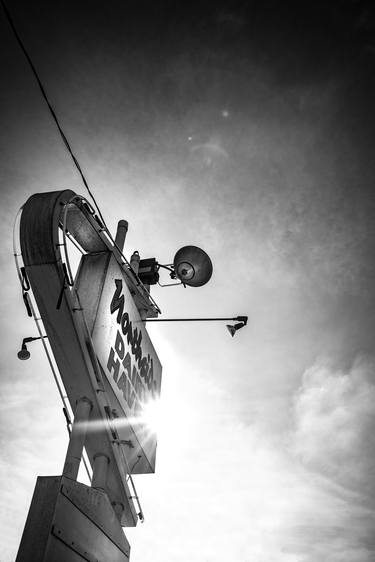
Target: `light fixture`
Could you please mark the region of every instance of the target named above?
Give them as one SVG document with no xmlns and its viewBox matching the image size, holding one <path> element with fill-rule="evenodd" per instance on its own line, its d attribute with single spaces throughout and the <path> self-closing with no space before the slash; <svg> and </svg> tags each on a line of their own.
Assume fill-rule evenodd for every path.
<svg viewBox="0 0 375 562">
<path fill-rule="evenodd" d="M 23 342 L 22 345 L 21 350 L 17 353 L 17 357 L 21 360 L 26 360 L 30 358 L 30 353 L 28 350 L 25 342 Z"/>
<path fill-rule="evenodd" d="M 212 276 L 213 268 L 211 260 L 207 254 L 201 248 L 194 246 L 185 246 L 176 253 L 173 263 L 175 274 L 181 281 L 185 285 L 196 287 L 202 286 L 208 282 Z"/>
<path fill-rule="evenodd" d="M 237 323 L 233 325 L 226 325 L 227 328 L 232 336 L 233 337 L 238 330 L 243 327 L 247 325 L 248 317 L 246 316 L 236 316 L 238 317 L 230 318 L 217 317 L 211 318 L 146 318 L 143 322 L 184 322 L 207 321 L 226 321 L 230 320 L 233 321 L 237 321 Z"/>
<path fill-rule="evenodd" d="M 45 338 L 48 336 L 44 335 L 46 336 L 32 337 L 24 338 L 22 342 L 21 350 L 17 353 L 17 357 L 21 360 L 26 360 L 30 358 L 30 353 L 28 349 L 26 344 L 39 339 Z"/>
<path fill-rule="evenodd" d="M 226 325 L 227 328 L 232 337 L 234 337 L 235 333 L 241 328 L 245 326 L 245 324 L 241 322 L 234 325 Z"/>
<path fill-rule="evenodd" d="M 210 258 L 205 251 L 198 247 L 190 245 L 180 248 L 175 255 L 173 263 L 169 264 L 159 264 L 155 258 L 151 258 L 139 260 L 139 266 L 137 274 L 142 283 L 149 285 L 158 284 L 163 287 L 175 285 L 198 287 L 205 285 L 210 279 L 212 275 L 213 269 L 212 263 Z M 179 281 L 176 283 L 163 284 L 159 282 L 159 269 L 161 268 L 168 270 L 171 279 Z"/>
<path fill-rule="evenodd" d="M 238 316 L 238 317 L 233 320 L 235 320 L 239 321 L 239 322 L 233 325 L 226 325 L 227 329 L 233 338 L 236 332 L 237 331 L 247 325 L 248 317 L 246 316 Z"/>
</svg>

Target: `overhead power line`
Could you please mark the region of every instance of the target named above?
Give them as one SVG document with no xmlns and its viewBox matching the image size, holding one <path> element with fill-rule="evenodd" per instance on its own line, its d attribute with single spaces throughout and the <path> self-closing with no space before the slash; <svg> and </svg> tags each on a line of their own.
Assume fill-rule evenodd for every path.
<svg viewBox="0 0 375 562">
<path fill-rule="evenodd" d="M 104 227 L 108 230 L 98 205 L 85 177 L 80 165 L 61 126 L 55 111 L 50 102 L 42 82 L 34 64 L 15 26 L 14 22 L 4 1 L 5 0 L 0 0 L 3 9 L 7 20 L 20 47 L 27 61 L 38 84 L 40 90 L 59 132 L 64 144 L 70 155 L 81 177 L 83 183 L 95 205 L 96 209 Z"/>
</svg>

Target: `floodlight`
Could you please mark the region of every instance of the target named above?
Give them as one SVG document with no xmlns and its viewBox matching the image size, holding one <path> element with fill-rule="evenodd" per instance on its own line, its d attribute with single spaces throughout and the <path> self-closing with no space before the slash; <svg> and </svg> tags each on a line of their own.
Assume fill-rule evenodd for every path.
<svg viewBox="0 0 375 562">
<path fill-rule="evenodd" d="M 184 285 L 198 287 L 207 283 L 211 279 L 213 268 L 211 260 L 207 254 L 201 248 L 194 246 L 184 246 L 178 250 L 174 258 L 173 264 L 175 273 Z"/>
<path fill-rule="evenodd" d="M 233 338 L 236 332 L 237 331 L 245 326 L 245 323 L 241 322 L 234 325 L 225 325 Z"/>
</svg>

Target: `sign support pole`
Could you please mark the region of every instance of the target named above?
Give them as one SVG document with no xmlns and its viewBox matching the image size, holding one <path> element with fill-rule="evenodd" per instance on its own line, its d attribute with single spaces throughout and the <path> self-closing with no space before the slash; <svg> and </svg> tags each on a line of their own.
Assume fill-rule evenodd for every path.
<svg viewBox="0 0 375 562">
<path fill-rule="evenodd" d="M 63 472 L 63 476 L 76 480 L 77 480 L 78 473 L 86 435 L 87 425 L 92 407 L 91 401 L 87 397 L 82 397 L 77 403 L 74 419 L 66 456 Z"/>
<path fill-rule="evenodd" d="M 129 562 L 130 547 L 121 527 L 122 504 L 112 505 L 105 490 L 109 463 L 109 457 L 103 453 L 97 453 L 94 457 L 92 486 L 87 486 L 77 481 L 78 472 L 86 436 L 88 422 L 93 405 L 89 398 L 83 396 L 77 402 L 62 476 L 38 477 L 34 493 L 17 556 L 16 562 L 75 562 L 79 559 L 90 561 L 103 560 L 110 560 L 114 562 Z"/>
<path fill-rule="evenodd" d="M 109 463 L 109 457 L 103 453 L 97 453 L 94 458 L 93 475 L 91 485 L 93 488 L 101 490 L 104 492 L 106 488 L 107 472 L 108 467 Z"/>
<path fill-rule="evenodd" d="M 128 229 L 128 223 L 127 221 L 122 219 L 118 223 L 118 225 L 115 239 L 115 243 L 117 247 L 120 251 L 123 251 L 123 249 Z"/>
</svg>

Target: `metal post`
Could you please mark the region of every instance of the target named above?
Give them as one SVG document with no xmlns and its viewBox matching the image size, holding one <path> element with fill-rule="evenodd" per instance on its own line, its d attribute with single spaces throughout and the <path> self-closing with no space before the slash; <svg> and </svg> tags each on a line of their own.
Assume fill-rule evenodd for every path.
<svg viewBox="0 0 375 562">
<path fill-rule="evenodd" d="M 94 457 L 94 461 L 92 481 L 91 485 L 93 488 L 100 489 L 104 491 L 106 486 L 107 472 L 109 461 L 108 456 L 103 453 L 97 453 Z"/>
<path fill-rule="evenodd" d="M 122 251 L 124 246 L 126 236 L 128 229 L 128 222 L 125 220 L 120 220 L 118 223 L 116 235 L 115 240 L 116 245 L 120 251 Z"/>
<path fill-rule="evenodd" d="M 76 481 L 78 475 L 79 467 L 82 455 L 86 434 L 87 424 L 92 407 L 91 401 L 87 397 L 82 397 L 77 403 L 72 429 L 69 442 L 63 471 L 63 475 Z"/>
<path fill-rule="evenodd" d="M 121 520 L 121 518 L 124 510 L 124 506 L 122 503 L 118 502 L 112 502 L 112 506 L 117 517 L 120 522 Z"/>
<path fill-rule="evenodd" d="M 131 267 L 135 274 L 136 273 L 138 275 L 139 268 L 140 256 L 138 251 L 134 251 L 131 257 L 130 262 Z"/>
</svg>

